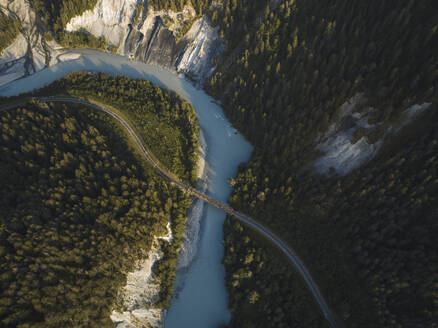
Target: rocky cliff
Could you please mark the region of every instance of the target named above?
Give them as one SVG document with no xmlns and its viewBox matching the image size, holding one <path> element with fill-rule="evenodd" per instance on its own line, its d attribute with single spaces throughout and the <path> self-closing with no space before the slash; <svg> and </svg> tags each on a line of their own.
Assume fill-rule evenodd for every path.
<svg viewBox="0 0 438 328">
<path fill-rule="evenodd" d="M 221 52 L 222 48 L 216 29 L 212 28 L 206 17 L 198 17 L 191 6 L 186 6 L 181 12 L 165 11 L 155 11 L 136 0 L 99 0 L 93 10 L 86 11 L 81 16 L 73 17 L 67 24 L 65 30 L 69 32 L 85 30 L 99 38 L 104 38 L 114 47 L 118 48 L 118 53 L 131 59 L 162 67 L 172 71 L 184 72 L 200 83 L 212 73 L 212 60 Z M 33 12 L 27 1 L 23 0 L 0 0 L 0 7 L 9 14 L 19 18 L 22 26 L 20 37 L 0 55 L 0 85 L 30 74 L 61 61 L 65 50 L 53 41 L 46 41 L 43 36 L 44 27 Z"/>
<path fill-rule="evenodd" d="M 49 42 L 44 39 L 39 26 L 39 19 L 35 14 L 30 6 L 28 1 L 22 0 L 0 0 L 0 8 L 4 13 L 19 20 L 20 26 L 20 33 L 14 42 L 1 53 L 0 58 L 0 85 L 7 83 L 18 78 L 32 74 L 46 67 L 57 63 L 56 58 L 60 53 L 55 42 Z"/>
<path fill-rule="evenodd" d="M 398 131 L 404 126 L 414 119 L 417 115 L 430 107 L 431 103 L 416 104 L 408 108 L 402 112 L 398 120 L 395 120 L 387 126 L 381 123 L 370 124 L 369 121 L 372 114 L 379 110 L 368 105 L 366 97 L 361 93 L 356 95 L 343 104 L 339 110 L 340 114 L 336 122 L 332 124 L 324 134 L 318 138 L 319 143 L 315 149 L 324 154 L 312 163 L 317 173 L 326 175 L 336 172 L 339 176 L 344 176 L 357 169 L 375 157 L 385 141 L 387 137 Z"/>
</svg>

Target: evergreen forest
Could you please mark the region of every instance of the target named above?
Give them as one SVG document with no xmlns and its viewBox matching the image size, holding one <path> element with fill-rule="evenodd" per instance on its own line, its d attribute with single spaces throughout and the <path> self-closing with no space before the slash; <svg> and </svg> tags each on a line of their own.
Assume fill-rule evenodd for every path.
<svg viewBox="0 0 438 328">
<path fill-rule="evenodd" d="M 199 147 L 198 136 L 199 129 L 196 115 L 192 106 L 173 92 L 154 86 L 151 82 L 140 79 L 132 79 L 122 76 L 116 76 L 112 77 L 104 73 L 72 72 L 54 82 L 48 86 L 39 90 L 34 94 L 43 96 L 50 95 L 67 95 L 78 98 L 83 98 L 109 106 L 128 121 L 134 127 L 144 143 L 164 166 L 181 179 L 193 185 L 196 184 L 198 152 Z"/>
<path fill-rule="evenodd" d="M 350 327 L 436 327 L 438 322 L 437 249 L 436 240 L 437 194 L 436 159 L 437 155 L 436 114 L 438 70 L 438 9 L 435 1 L 329 1 L 295 0 L 276 2 L 268 6 L 259 1 L 242 1 L 224 1 L 224 10 L 213 17 L 227 41 L 225 52 L 219 57 L 217 69 L 206 87 L 213 96 L 221 100 L 225 112 L 233 123 L 256 146 L 251 161 L 241 167 L 238 177 L 230 182 L 235 191 L 229 201 L 232 205 L 269 226 L 294 248 L 307 265 L 340 322 Z M 346 177 L 338 176 L 333 172 L 328 178 L 302 169 L 321 154 L 313 149 L 330 125 L 339 119 L 341 106 L 359 93 L 366 98 L 366 107 L 375 109 L 369 121 L 375 128 L 359 132 L 371 143 L 381 140 L 390 126 L 397 126 L 407 109 L 414 104 L 432 103 L 424 114 L 386 140 L 377 157 Z M 251 269 L 255 276 L 244 283 L 235 283 L 235 276 L 256 264 L 247 264 L 248 251 L 243 237 L 250 232 L 235 230 L 233 239 L 225 238 L 227 279 L 233 318 L 231 327 L 320 327 L 316 305 L 312 324 L 285 300 L 276 304 L 275 312 L 271 307 L 273 290 L 267 287 L 279 284 L 275 269 L 260 276 L 263 269 Z M 283 282 L 276 297 L 286 297 L 299 277 L 295 274 L 294 279 Z M 307 292 L 294 288 L 293 295 L 301 294 L 303 305 Z M 259 295 L 257 302 L 242 301 L 255 293 Z"/>
<path fill-rule="evenodd" d="M 116 305 L 119 289 L 126 284 L 126 273 L 133 270 L 135 263 L 145 258 L 154 238 L 167 233 L 166 225 L 171 222 L 174 235 L 174 243 L 162 242 L 163 258 L 154 265 L 153 270 L 162 287 L 156 306 L 167 308 L 172 297 L 176 259 L 191 199 L 159 177 L 144 161 L 122 127 L 108 115 L 91 109 L 84 105 L 31 101 L 24 105 L 0 112 L 0 179 L 1 183 L 0 212 L 0 322 L 2 327 L 114 327 L 109 315 Z M 61 91 L 61 86 L 67 86 L 71 92 L 76 80 L 80 94 L 80 86 L 107 79 L 107 84 L 100 83 L 101 101 L 113 82 L 123 89 L 132 102 L 136 97 L 129 94 L 128 85 L 145 93 L 142 98 L 145 106 L 138 109 L 130 118 L 138 118 L 138 127 L 142 124 L 141 118 L 157 116 L 163 139 L 174 127 L 165 125 L 166 119 L 174 114 L 163 111 L 176 112 L 179 116 L 179 123 L 186 127 L 196 125 L 196 121 L 188 122 L 193 111 L 175 95 L 153 86 L 148 82 L 83 73 L 73 73 L 38 93 Z M 127 113 L 132 105 L 129 101 L 124 105 L 120 90 L 118 102 L 111 104 L 123 107 Z M 190 163 L 187 168 L 181 169 L 188 178 L 195 163 Z M 194 158 L 180 158 L 178 163 L 186 163 Z M 26 99 L 22 96 L 15 99 L 2 99 L 9 102 Z M 192 137 L 189 129 L 184 131 L 190 141 Z M 146 94 L 151 98 L 144 102 Z M 147 130 L 142 129 L 144 139 Z M 159 99 L 155 107 L 151 106 Z"/>
<path fill-rule="evenodd" d="M 438 153 L 438 2 L 433 0 L 282 0 L 153 0 L 138 2 L 141 9 L 149 4 L 158 10 L 179 10 L 190 3 L 199 15 L 206 14 L 222 39 L 225 50 L 214 60 L 215 70 L 203 88 L 220 103 L 230 121 L 255 147 L 251 160 L 240 166 L 238 176 L 229 182 L 234 189 L 229 204 L 256 219 L 274 231 L 296 251 L 309 269 L 341 326 L 356 328 L 397 328 L 438 327 L 438 249 L 437 245 L 438 191 L 437 163 Z M 120 180 L 94 180 L 101 172 L 84 152 L 84 165 L 93 175 L 78 183 L 70 168 L 76 170 L 81 161 L 67 157 L 68 169 L 58 169 L 60 154 L 74 153 L 73 146 L 60 138 L 68 127 L 64 120 L 74 116 L 76 131 L 87 130 L 90 123 L 109 146 L 101 150 L 112 154 L 98 160 L 112 167 L 123 160 L 126 165 L 116 171 L 139 181 L 139 191 L 152 190 L 145 203 L 152 202 L 161 217 L 145 210 L 145 219 L 154 222 L 144 234 L 150 236 L 170 217 L 183 219 L 189 200 L 140 167 L 126 139 L 124 151 L 114 153 L 112 132 L 93 114 L 71 110 L 70 106 L 35 104 L 0 115 L 9 129 L 3 128 L 1 166 L 5 183 L 2 187 L 4 210 L 1 234 L 2 250 L 7 260 L 2 266 L 2 288 L 0 319 L 9 327 L 29 323 L 18 318 L 33 318 L 43 328 L 65 321 L 55 307 L 68 304 L 78 321 L 75 326 L 86 326 L 92 322 L 106 324 L 104 312 L 109 310 L 116 288 L 103 288 L 113 278 L 116 286 L 123 284 L 122 268 L 129 268 L 122 257 L 114 270 L 101 269 L 100 264 L 110 257 L 106 251 L 124 255 L 122 245 L 85 256 L 82 250 L 94 247 L 91 239 L 74 251 L 72 240 L 82 233 L 94 236 L 96 242 L 112 244 L 120 235 L 131 250 L 138 249 L 136 234 L 123 224 L 131 210 L 130 205 L 116 207 L 115 225 L 86 218 L 108 212 L 97 200 L 88 205 L 82 198 L 101 199 L 100 183 L 114 184 L 114 197 L 124 197 Z M 300 277 L 275 248 L 254 232 L 229 217 L 224 228 L 226 281 L 232 318 L 229 327 L 281 327 L 314 328 L 328 326 Z M 175 95 L 153 87 L 149 82 L 82 72 L 74 73 L 42 90 L 39 94 L 64 94 L 88 99 L 110 106 L 133 123 L 138 134 L 162 163 L 183 180 L 195 183 L 198 123 L 191 107 Z M 368 144 L 381 145 L 375 157 L 347 175 L 338 174 L 334 168 L 324 176 L 313 170 L 311 163 L 322 155 L 316 148 L 326 133 L 343 116 L 342 107 L 360 95 L 363 102 L 355 114 L 370 113 L 367 122 L 371 127 L 355 131 L 354 142 L 364 138 Z M 95 6 L 97 0 L 31 0 L 33 7 L 58 40 L 70 46 L 83 45 L 107 49 L 106 41 L 95 39 L 85 31 L 67 35 L 63 30 L 70 19 Z M 158 302 L 163 307 L 168 306 L 173 284 L 177 245 L 165 245 L 167 257 L 155 269 L 166 285 Z M 80 283 L 91 282 L 97 295 L 88 297 L 80 287 L 74 287 L 69 273 L 83 266 L 89 267 Z M 55 302 L 48 296 L 35 301 L 33 295 L 48 291 L 48 285 L 73 298 Z M 58 202 L 53 189 L 69 202 L 56 213 L 42 205 L 49 201 Z M 425 111 L 408 120 L 406 114 L 413 105 L 425 105 Z M 81 310 L 80 297 L 94 303 L 93 313 Z M 104 148 L 104 143 L 89 141 L 91 150 Z M 16 266 L 25 258 L 33 256 L 39 261 Z M 125 200 L 131 205 L 144 192 Z M 19 139 L 22 132 L 32 133 L 32 137 Z M 0 40 L 5 46 L 13 37 L 12 29 L 7 41 Z M 66 228 L 71 220 L 77 228 Z M 42 110 L 46 105 L 57 110 Z M 54 173 L 67 175 L 62 180 Z"/>
</svg>

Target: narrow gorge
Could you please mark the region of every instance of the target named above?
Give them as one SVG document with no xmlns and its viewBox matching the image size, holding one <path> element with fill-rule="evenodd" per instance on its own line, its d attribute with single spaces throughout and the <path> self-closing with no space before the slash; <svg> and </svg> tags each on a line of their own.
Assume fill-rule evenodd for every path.
<svg viewBox="0 0 438 328">
<path fill-rule="evenodd" d="M 175 93 L 194 107 L 199 125 L 199 171 L 190 178 L 180 169 L 184 155 L 194 158 L 182 134 L 150 116 L 138 119 L 151 137 L 152 152 L 161 155 L 169 170 L 191 186 L 197 185 L 209 197 L 232 207 L 229 216 L 197 199 L 192 201 L 183 238 L 170 219 L 156 231 L 152 250 L 127 273 L 118 295 L 104 325 L 96 321 L 81 326 L 132 328 L 146 327 L 187 328 L 344 327 L 385 328 L 438 327 L 438 312 L 436 224 L 438 198 L 437 153 L 438 9 L 434 1 L 348 0 L 134 0 L 0 0 L 0 79 L 0 101 L 6 104 L 33 96 L 37 90 L 77 70 L 86 76 L 107 75 L 147 81 Z M 11 328 L 28 312 L 5 301 L 20 286 L 21 262 L 29 259 L 19 249 L 12 269 L 0 266 L 0 325 Z M 162 99 L 127 83 L 121 89 L 112 85 L 105 91 L 97 84 L 85 91 L 88 97 L 108 96 L 107 105 L 124 107 L 133 99 L 157 99 L 155 114 L 164 118 L 171 107 L 159 110 Z M 17 214 L 0 224 L 1 252 L 14 250 L 15 233 L 32 221 Z M 9 146 L 19 125 L 26 125 L 5 114 L 0 140 Z M 300 266 L 285 258 L 281 250 L 293 250 L 316 288 L 311 287 L 296 270 Z M 18 134 L 17 151 L 0 159 L 0 163 L 9 167 L 9 156 L 30 153 L 28 141 Z M 167 267 L 159 265 L 168 248 L 179 255 Z M 44 313 L 41 296 L 30 310 Z M 55 88 L 52 96 L 79 96 Z M 51 316 L 40 315 L 34 317 L 50 327 Z M 16 116 L 25 121 L 33 118 L 25 109 Z M 50 104 L 32 104 L 31 109 L 56 108 Z M 34 295 L 20 291 L 13 295 L 20 305 L 21 295 Z M 315 303 L 315 289 L 323 301 L 324 307 Z M 282 244 L 268 242 L 270 233 Z M 261 235 L 250 227 L 267 229 Z M 43 266 L 32 266 L 27 272 L 37 271 Z M 103 312 L 90 309 L 84 316 Z M 144 105 L 140 100 L 131 111 Z M 167 202 L 163 211 L 173 208 Z M 32 249 L 23 242 L 24 251 Z M 173 122 L 182 122 L 176 114 Z M 174 136 L 167 140 L 162 133 Z"/>
</svg>

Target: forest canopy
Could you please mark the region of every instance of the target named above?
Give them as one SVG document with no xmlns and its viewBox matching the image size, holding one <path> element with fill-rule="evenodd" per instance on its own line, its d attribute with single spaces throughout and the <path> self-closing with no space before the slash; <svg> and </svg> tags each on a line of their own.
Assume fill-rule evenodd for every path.
<svg viewBox="0 0 438 328">
<path fill-rule="evenodd" d="M 437 246 L 432 241 L 436 235 L 437 195 L 436 170 L 436 129 L 431 122 L 436 122 L 438 56 L 436 56 L 438 29 L 435 1 L 346 1 L 288 0 L 267 5 L 264 1 L 224 1 L 212 18 L 220 28 L 226 41 L 225 53 L 218 60 L 217 69 L 206 87 L 215 98 L 220 99 L 225 112 L 232 122 L 256 147 L 249 164 L 242 166 L 236 179 L 230 180 L 234 190 L 229 202 L 235 207 L 253 216 L 274 230 L 294 248 L 309 268 L 332 309 L 348 327 L 434 327 L 438 321 L 437 266 Z M 415 104 L 433 104 L 427 110 L 428 114 L 403 129 L 389 141 L 393 146 L 383 147 L 376 159 L 344 178 L 335 175 L 328 179 L 302 169 L 319 153 L 313 150 L 330 125 L 338 120 L 340 107 L 359 93 L 367 99 L 366 105 L 374 111 L 369 123 L 380 127 L 374 135 L 363 135 L 369 143 L 377 142 L 391 126 L 398 122 L 408 108 Z M 243 285 L 240 289 L 229 287 L 234 317 L 231 327 L 240 327 L 247 314 L 245 305 L 239 299 L 254 290 Z M 245 270 L 245 250 L 243 238 L 227 239 L 225 244 L 242 252 L 225 264 L 228 272 Z M 263 315 L 270 315 L 268 291 L 259 288 L 257 305 L 260 315 L 248 320 L 257 326 L 263 326 Z M 266 273 L 257 283 L 273 284 L 277 279 Z M 291 324 L 291 319 L 284 315 L 278 326 Z M 309 324 L 296 323 L 296 327 L 309 327 Z M 279 312 L 288 313 L 279 303 Z"/>
<path fill-rule="evenodd" d="M 179 97 L 176 93 L 154 86 L 151 82 L 140 79 L 132 79 L 122 76 L 112 77 L 103 73 L 72 72 L 39 91 L 38 94 L 45 95 L 56 94 L 68 94 L 75 97 L 86 98 L 98 101 L 116 110 L 133 125 L 145 144 L 165 167 L 180 178 L 193 184 L 196 184 L 198 152 L 199 147 L 198 136 L 199 129 L 196 115 L 191 104 Z"/>
<path fill-rule="evenodd" d="M 145 258 L 154 237 L 167 233 L 166 225 L 171 221 L 175 242 L 165 246 L 163 258 L 154 266 L 154 271 L 163 284 L 157 306 L 167 307 L 172 296 L 176 259 L 190 198 L 166 182 L 144 163 L 123 128 L 108 115 L 91 109 L 84 105 L 32 101 L 26 105 L 0 113 L 0 252 L 2 259 L 0 266 L 0 326 L 6 327 L 113 327 L 110 316 L 120 289 L 126 282 L 126 273 L 133 269 L 137 261 Z M 188 110 L 180 112 L 183 105 L 179 98 L 149 84 L 140 85 L 142 81 L 133 81 L 141 91 L 149 91 L 142 97 L 149 96 L 149 107 L 158 99 L 163 100 L 152 109 L 159 108 L 160 112 L 148 112 L 144 106 L 129 118 L 174 115 L 165 111 L 180 113 L 179 121 L 188 125 Z M 163 127 L 162 136 L 173 129 L 157 117 Z M 115 78 L 99 76 L 115 82 Z M 180 158 L 178 163 L 191 160 Z M 166 103 L 165 99 L 172 99 L 173 103 Z M 60 89 L 48 87 L 52 92 Z M 123 105 L 121 98 L 116 105 Z M 101 86 L 100 92 L 104 93 L 105 88 Z"/>
<path fill-rule="evenodd" d="M 230 181 L 235 190 L 229 201 L 234 207 L 253 216 L 275 231 L 296 250 L 305 262 L 340 321 L 349 327 L 436 327 L 438 318 L 436 225 L 437 209 L 437 137 L 436 114 L 438 70 L 438 21 L 436 1 L 392 0 L 332 0 L 328 1 L 306 0 L 267 1 L 257 0 L 153 0 L 149 3 L 156 9 L 179 10 L 191 2 L 198 14 L 206 12 L 224 42 L 225 50 L 216 62 L 216 70 L 205 86 L 209 93 L 221 103 L 229 119 L 256 147 L 251 161 L 240 168 L 237 178 Z M 231 224 L 225 228 L 233 238 L 225 237 L 227 279 L 233 316 L 231 327 L 256 326 L 274 326 L 320 327 L 320 314 L 308 305 L 309 291 L 295 287 L 301 282 L 298 277 L 285 272 L 266 250 L 270 246 L 255 244 L 256 234 Z M 432 104 L 425 114 L 390 137 L 375 159 L 346 177 L 316 175 L 303 169 L 318 153 L 314 151 L 319 139 L 338 118 L 341 106 L 359 94 L 363 95 L 373 114 L 369 123 L 379 127 L 373 135 L 356 133 L 355 138 L 363 137 L 372 144 L 380 140 L 413 104 Z M 193 181 L 195 144 L 190 133 L 178 123 L 178 115 L 187 112 L 181 103 L 177 112 L 168 113 L 160 106 L 157 119 L 147 116 L 137 128 L 143 139 L 163 163 L 184 179 Z M 82 97 L 91 97 L 108 104 L 129 103 L 129 111 L 120 110 L 134 121 L 141 104 L 136 84 L 83 73 L 56 84 L 59 91 Z M 94 6 L 97 1 L 49 1 L 33 0 L 34 7 L 55 32 L 61 31 L 71 18 Z M 165 121 L 172 130 L 162 148 L 146 132 L 150 130 L 149 121 L 155 126 Z M 87 35 L 70 35 L 72 44 L 84 41 Z M 154 113 L 155 107 L 147 105 L 142 111 Z M 292 290 L 298 305 L 290 304 Z M 261 262 L 269 263 L 275 267 L 269 271 Z M 274 293 L 282 302 L 271 302 Z M 251 282 L 247 278 L 249 268 L 253 274 Z M 101 90 L 99 84 L 104 84 L 109 91 Z M 306 319 L 298 319 L 305 312 Z M 89 90 L 98 90 L 97 96 Z M 172 273 L 163 266 L 163 272 Z"/>
</svg>

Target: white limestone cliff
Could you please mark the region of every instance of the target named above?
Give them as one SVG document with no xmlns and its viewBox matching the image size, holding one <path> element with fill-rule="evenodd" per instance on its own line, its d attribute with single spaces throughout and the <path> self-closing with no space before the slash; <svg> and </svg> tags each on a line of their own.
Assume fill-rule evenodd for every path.
<svg viewBox="0 0 438 328">
<path fill-rule="evenodd" d="M 62 60 L 58 57 L 65 52 L 55 41 L 46 41 L 41 33 L 37 22 L 37 18 L 28 1 L 24 0 L 0 0 L 0 7 L 5 12 L 19 20 L 20 24 L 20 33 L 11 45 L 4 49 L 0 55 L 0 86 L 19 78 L 30 75 L 46 67 L 57 63 Z"/>
<path fill-rule="evenodd" d="M 212 28 L 205 17 L 196 18 L 196 13 L 192 6 L 188 5 L 178 12 L 172 11 L 156 11 L 151 7 L 143 8 L 138 0 L 99 0 L 95 8 L 84 12 L 81 16 L 73 17 L 66 27 L 66 31 L 75 31 L 84 29 L 99 38 L 104 38 L 118 49 L 118 54 L 140 61 L 189 74 L 198 81 L 203 80 L 212 73 L 212 60 L 222 49 L 216 29 Z M 181 35 L 183 26 L 192 24 L 191 28 L 185 35 Z"/>
<path fill-rule="evenodd" d="M 188 72 L 193 76 L 197 77 L 201 80 L 203 80 L 211 75 L 214 69 L 211 64 L 212 60 L 216 57 L 217 53 L 221 51 L 217 44 L 218 36 L 217 29 L 213 29 L 205 18 L 201 18 L 196 21 L 185 36 L 186 39 L 191 41 L 176 66 L 178 71 Z"/>
<path fill-rule="evenodd" d="M 312 163 L 318 173 L 323 174 L 328 174 L 332 168 L 338 175 L 345 175 L 359 167 L 372 158 L 380 147 L 380 143 L 374 144 L 370 144 L 365 137 L 360 138 L 357 142 L 353 143 L 353 135 L 356 130 L 361 127 L 370 127 L 366 117 L 373 110 L 370 108 L 363 114 L 354 111 L 364 102 L 364 98 L 362 94 L 358 94 L 342 105 L 340 110 L 341 114 L 337 122 L 331 125 L 315 149 L 324 153 L 324 155 Z M 344 123 L 349 120 L 348 124 Z"/>
<path fill-rule="evenodd" d="M 341 114 L 337 122 L 331 125 L 316 147 L 323 155 L 311 164 L 319 174 L 329 174 L 333 169 L 339 176 L 344 176 L 357 169 L 372 159 L 377 153 L 383 144 L 386 137 L 390 134 L 399 130 L 431 105 L 432 103 L 416 104 L 406 109 L 401 115 L 395 126 L 389 126 L 377 142 L 371 143 L 365 135 L 354 142 L 353 135 L 357 129 L 364 128 L 369 131 L 378 126 L 368 124 L 368 117 L 377 109 L 367 106 L 364 109 L 358 110 L 367 103 L 363 94 L 357 94 L 341 106 L 340 110 Z"/>
<path fill-rule="evenodd" d="M 156 308 L 154 305 L 158 298 L 160 290 L 160 285 L 153 275 L 152 268 L 156 261 L 162 259 L 162 254 L 158 242 L 159 238 L 168 242 L 172 242 L 172 232 L 168 224 L 168 235 L 155 238 L 151 249 L 148 254 L 146 259 L 138 262 L 134 271 L 127 274 L 127 282 L 125 286 L 120 292 L 121 302 L 124 309 L 122 312 L 114 310 L 110 317 L 117 328 L 161 327 L 163 319 L 163 310 Z"/>
<path fill-rule="evenodd" d="M 167 11 L 155 11 L 150 7 L 143 8 L 144 1 L 132 0 L 99 0 L 94 9 L 86 11 L 81 15 L 73 18 L 66 24 L 66 31 L 85 30 L 99 38 L 104 38 L 112 45 L 118 48 L 118 53 L 131 59 L 162 67 L 172 71 L 186 73 L 197 82 L 201 83 L 213 72 L 212 61 L 223 49 L 216 30 L 212 28 L 205 17 L 196 17 L 196 13 L 192 6 L 186 6 L 181 12 Z M 62 55 L 67 51 L 53 41 L 46 41 L 38 28 L 35 14 L 26 0 L 0 0 L 1 9 L 9 12 L 19 18 L 23 31 L 12 44 L 0 54 L 0 86 L 21 77 L 27 76 L 67 58 Z M 182 36 L 182 31 L 190 25 L 189 32 Z"/>
<path fill-rule="evenodd" d="M 93 10 L 87 10 L 80 16 L 73 17 L 66 26 L 66 30 L 70 32 L 79 30 L 84 28 L 89 32 L 99 38 L 104 37 L 109 42 L 114 45 L 118 45 L 122 42 L 127 30 L 129 30 L 129 24 L 131 24 L 139 0 L 99 0 Z"/>
</svg>

